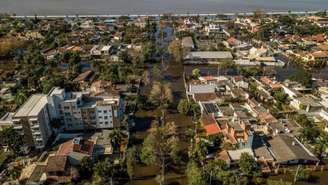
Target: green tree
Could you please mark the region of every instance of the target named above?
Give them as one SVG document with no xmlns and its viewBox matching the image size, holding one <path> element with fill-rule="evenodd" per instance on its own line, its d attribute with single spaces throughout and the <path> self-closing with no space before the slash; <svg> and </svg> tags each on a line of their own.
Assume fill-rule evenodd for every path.
<svg viewBox="0 0 328 185">
<path fill-rule="evenodd" d="M 149 98 L 150 102 L 151 102 L 161 110 L 163 121 L 165 118 L 165 112 L 168 107 L 173 101 L 173 96 L 171 86 L 169 83 L 158 82 L 154 82 L 150 93 Z"/>
<path fill-rule="evenodd" d="M 22 89 L 18 91 L 15 96 L 15 103 L 19 106 L 23 104 L 27 99 L 28 98 L 27 94 L 28 94 L 26 90 Z"/>
<path fill-rule="evenodd" d="M 13 127 L 8 127 L 10 128 L 5 128 L 4 130 L 0 131 L 0 136 L 1 140 L 0 141 L 0 145 L 4 146 L 8 146 L 8 148 L 16 154 L 19 154 L 21 150 L 21 146 L 23 145 L 23 139 L 21 135 L 17 133 Z"/>
<path fill-rule="evenodd" d="M 103 182 L 106 181 L 110 180 L 110 179 L 113 175 L 113 168 L 112 163 L 108 160 L 110 159 L 106 159 L 103 161 L 99 161 L 94 165 L 93 170 L 95 174 L 98 178 L 101 178 Z M 90 170 L 91 166 L 92 168 L 90 161 L 89 160 L 84 162 L 86 163 L 85 165 L 87 169 L 86 171 Z"/>
<path fill-rule="evenodd" d="M 247 153 L 242 153 L 240 158 L 239 165 L 240 169 L 244 175 L 249 176 L 249 177 L 253 175 L 257 172 L 259 172 L 258 166 L 254 158 Z"/>
<path fill-rule="evenodd" d="M 184 54 L 182 45 L 180 40 L 174 40 L 169 44 L 168 48 L 169 52 L 173 57 L 174 61 L 178 62 L 182 62 L 183 60 L 183 56 Z"/>
<path fill-rule="evenodd" d="M 201 75 L 200 70 L 197 68 L 192 70 L 192 74 L 193 78 L 198 79 Z"/>
<path fill-rule="evenodd" d="M 315 144 L 314 150 L 315 148 L 315 153 L 321 158 L 325 152 L 328 147 L 328 134 L 326 133 L 322 133 L 318 139 L 317 140 Z"/>
<path fill-rule="evenodd" d="M 190 162 L 189 160 L 186 171 L 188 181 L 188 185 L 205 185 L 206 183 L 204 176 L 204 175 L 201 168 L 199 167 L 197 163 L 191 160 Z"/>
<path fill-rule="evenodd" d="M 118 150 L 122 141 L 125 136 L 123 132 L 120 129 L 116 128 L 117 129 L 112 130 L 109 135 L 109 137 L 111 140 L 111 142 L 113 146 L 114 150 Z"/>
<path fill-rule="evenodd" d="M 93 163 L 91 159 L 89 158 L 91 157 L 83 157 L 81 161 L 79 167 L 79 172 L 80 176 L 84 179 L 87 179 L 91 177 L 92 176 L 93 168 Z"/>
<path fill-rule="evenodd" d="M 129 148 L 127 152 L 126 159 L 127 172 L 131 180 L 132 179 L 133 179 L 135 172 L 137 162 L 136 161 L 136 147 L 134 146 L 130 148 Z"/>
<path fill-rule="evenodd" d="M 148 134 L 143 143 L 141 151 L 141 156 L 140 154 L 141 161 L 147 165 L 150 165 L 155 164 L 156 160 L 156 139 L 154 135 L 152 134 Z"/>
<path fill-rule="evenodd" d="M 177 105 L 177 109 L 181 115 L 182 114 L 187 115 L 189 113 L 190 109 L 190 105 L 187 99 L 181 99 L 179 102 L 178 107 Z"/>
<path fill-rule="evenodd" d="M 310 87 L 312 84 L 312 77 L 311 73 L 308 72 L 302 68 L 299 69 L 289 77 L 289 79 L 294 81 L 298 82 L 307 87 Z"/>
</svg>

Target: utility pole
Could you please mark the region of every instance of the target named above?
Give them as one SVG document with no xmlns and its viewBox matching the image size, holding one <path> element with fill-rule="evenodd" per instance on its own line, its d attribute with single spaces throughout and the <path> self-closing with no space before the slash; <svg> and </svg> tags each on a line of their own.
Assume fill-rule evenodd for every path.
<svg viewBox="0 0 328 185">
<path fill-rule="evenodd" d="M 300 168 L 300 165 L 298 165 L 294 178 L 294 184 L 297 180 L 298 172 Z"/>
</svg>

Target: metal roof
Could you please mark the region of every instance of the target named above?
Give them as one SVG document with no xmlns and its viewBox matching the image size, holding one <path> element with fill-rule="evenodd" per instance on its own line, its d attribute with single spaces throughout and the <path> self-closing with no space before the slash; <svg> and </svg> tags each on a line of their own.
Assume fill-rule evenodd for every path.
<svg viewBox="0 0 328 185">
<path fill-rule="evenodd" d="M 192 52 L 188 53 L 185 59 L 232 59 L 233 57 L 231 53 L 232 52 L 224 51 L 195 51 L 197 52 Z"/>
<path fill-rule="evenodd" d="M 46 106 L 47 102 L 47 96 L 45 95 L 39 94 L 35 94 L 37 95 L 33 95 L 18 109 L 19 110 L 15 113 L 14 118 L 21 117 L 33 117 L 37 116 L 42 109 Z"/>
</svg>

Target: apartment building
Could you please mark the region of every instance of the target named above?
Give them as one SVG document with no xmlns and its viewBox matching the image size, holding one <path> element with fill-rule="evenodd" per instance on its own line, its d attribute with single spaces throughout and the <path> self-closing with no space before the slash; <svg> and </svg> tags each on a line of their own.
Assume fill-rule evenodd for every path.
<svg viewBox="0 0 328 185">
<path fill-rule="evenodd" d="M 17 111 L 12 118 L 13 124 L 16 131 L 23 136 L 24 143 L 28 147 L 33 147 L 37 149 L 43 149 L 46 145 L 52 133 L 52 130 L 50 126 L 50 122 L 49 113 L 47 107 L 47 95 L 36 94 L 31 96 Z"/>
<path fill-rule="evenodd" d="M 49 110 L 51 110 L 51 115 L 52 119 L 57 119 L 61 120 L 64 125 L 66 130 L 79 130 L 98 129 L 102 129 L 118 127 L 120 126 L 120 121 L 123 117 L 124 113 L 124 104 L 122 100 L 119 95 L 110 95 L 102 94 L 104 95 L 93 96 L 88 92 L 67 92 L 63 89 L 55 88 L 48 94 Z"/>
</svg>

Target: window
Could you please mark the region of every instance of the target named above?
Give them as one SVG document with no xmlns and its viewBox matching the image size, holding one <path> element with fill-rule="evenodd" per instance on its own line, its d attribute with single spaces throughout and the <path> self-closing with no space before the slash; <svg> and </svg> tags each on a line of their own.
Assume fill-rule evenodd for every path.
<svg viewBox="0 0 328 185">
<path fill-rule="evenodd" d="M 99 122 L 99 124 L 103 124 L 103 122 Z"/>
<path fill-rule="evenodd" d="M 108 119 L 108 116 L 104 116 L 104 119 Z"/>
<path fill-rule="evenodd" d="M 102 119 L 102 116 L 97 117 L 100 119 Z"/>
<path fill-rule="evenodd" d="M 107 110 L 104 110 L 103 113 L 107 113 Z"/>
<path fill-rule="evenodd" d="M 105 124 L 108 125 L 108 122 L 106 120 Z"/>
</svg>

